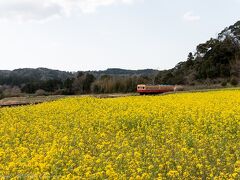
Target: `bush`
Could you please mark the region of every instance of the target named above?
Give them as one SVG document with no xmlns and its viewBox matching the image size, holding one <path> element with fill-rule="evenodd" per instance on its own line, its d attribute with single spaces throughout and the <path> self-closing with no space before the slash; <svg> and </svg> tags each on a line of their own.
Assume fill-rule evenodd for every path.
<svg viewBox="0 0 240 180">
<path fill-rule="evenodd" d="M 236 77 L 232 77 L 230 83 L 232 83 L 230 84 L 234 86 L 238 85 L 238 79 Z"/>
<path fill-rule="evenodd" d="M 3 97 L 17 97 L 21 96 L 21 92 L 20 88 L 16 86 L 12 87 L 9 86 L 5 88 L 2 93 Z"/>
<path fill-rule="evenodd" d="M 47 92 L 45 90 L 39 89 L 35 92 L 35 95 L 39 96 L 43 96 L 47 95 Z"/>
<path fill-rule="evenodd" d="M 227 82 L 225 81 L 224 80 L 221 84 L 221 86 L 225 87 L 226 85 L 227 87 Z"/>
</svg>

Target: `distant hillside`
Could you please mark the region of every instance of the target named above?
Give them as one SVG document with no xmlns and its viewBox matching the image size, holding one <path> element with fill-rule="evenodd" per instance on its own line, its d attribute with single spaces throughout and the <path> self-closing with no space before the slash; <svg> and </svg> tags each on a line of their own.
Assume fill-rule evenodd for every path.
<svg viewBox="0 0 240 180">
<path fill-rule="evenodd" d="M 204 43 L 197 45 L 195 53 L 189 53 L 187 60 L 183 62 L 178 63 L 175 67 L 169 70 L 159 72 L 157 76 L 155 81 L 156 83 L 177 84 L 217 84 L 222 83 L 223 85 L 229 82 L 234 85 L 238 83 L 240 79 L 240 21 L 239 21 L 233 25 L 226 28 L 220 33 L 219 33 L 217 38 L 212 38 Z"/>
<path fill-rule="evenodd" d="M 38 81 L 57 80 L 64 80 L 73 76 L 73 74 L 71 73 L 57 70 L 53 70 L 45 68 L 39 68 L 35 69 L 29 68 L 24 68 L 22 69 L 17 69 L 12 71 L 0 70 L 0 85 L 20 85 L 26 83 Z"/>
<path fill-rule="evenodd" d="M 141 76 L 139 75 L 144 76 L 151 76 L 155 74 L 156 73 L 158 73 L 158 70 L 150 69 L 134 70 L 129 70 L 117 68 L 109 68 L 109 69 L 102 71 L 87 71 L 87 72 L 92 74 L 96 76 L 106 75 L 115 76 L 134 76 L 132 75 Z"/>
<path fill-rule="evenodd" d="M 35 69 L 31 68 L 24 68 L 22 69 L 17 69 L 12 71 L 6 70 L 0 70 L 0 85 L 20 85 L 25 84 L 31 82 L 35 82 L 53 80 L 58 80 L 63 81 L 69 78 L 74 78 L 77 73 L 55 70 L 44 68 L 39 68 Z M 98 78 L 104 75 L 115 76 L 134 76 L 132 75 L 141 76 L 151 76 L 159 72 L 156 70 L 151 69 L 137 70 L 128 70 L 116 68 L 106 69 L 108 70 L 98 71 L 87 71 L 82 73 L 88 73 L 93 75 Z"/>
</svg>

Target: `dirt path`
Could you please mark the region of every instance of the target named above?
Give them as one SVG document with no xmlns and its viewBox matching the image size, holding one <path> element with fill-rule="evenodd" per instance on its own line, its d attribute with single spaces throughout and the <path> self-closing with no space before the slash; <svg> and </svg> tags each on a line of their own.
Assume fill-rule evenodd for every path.
<svg viewBox="0 0 240 180">
<path fill-rule="evenodd" d="M 82 95 L 66 96 L 62 95 L 50 96 L 35 96 L 17 97 L 5 98 L 1 100 L 0 101 L 0 107 L 9 107 L 27 105 L 32 105 L 41 103 L 46 102 L 57 100 L 62 98 L 71 97 L 83 97 L 90 96 L 98 98 L 113 98 L 131 96 L 136 95 L 138 94 L 132 93 L 129 93 L 125 94 L 96 94 Z"/>
</svg>

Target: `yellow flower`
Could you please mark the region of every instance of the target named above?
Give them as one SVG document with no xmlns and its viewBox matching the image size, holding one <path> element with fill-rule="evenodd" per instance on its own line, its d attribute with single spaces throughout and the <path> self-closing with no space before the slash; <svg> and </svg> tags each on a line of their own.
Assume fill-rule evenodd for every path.
<svg viewBox="0 0 240 180">
<path fill-rule="evenodd" d="M 0 109 L 0 177 L 18 179 L 20 174 L 30 176 L 34 179 L 150 179 L 201 179 L 204 172 L 207 179 L 239 179 L 240 168 L 239 151 L 240 89 L 236 90 L 223 90 L 194 93 L 185 93 L 171 94 L 164 96 L 138 96 L 104 99 L 89 97 L 83 97 L 65 98 L 52 102 L 20 107 Z"/>
<path fill-rule="evenodd" d="M 178 171 L 174 170 L 170 170 L 167 174 L 167 176 L 172 177 L 178 177 L 179 175 Z"/>
</svg>

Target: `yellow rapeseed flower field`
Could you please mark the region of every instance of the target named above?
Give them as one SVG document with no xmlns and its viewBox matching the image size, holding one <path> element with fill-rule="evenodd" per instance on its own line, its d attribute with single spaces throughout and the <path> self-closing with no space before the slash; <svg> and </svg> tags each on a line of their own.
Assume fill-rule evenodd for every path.
<svg viewBox="0 0 240 180">
<path fill-rule="evenodd" d="M 90 97 L 63 99 L 38 105 L 0 109 L 0 179 L 111 179 L 240 179 L 240 90 L 226 90 L 222 91 L 195 93 L 186 93 L 158 96 L 138 96 L 108 99 L 101 99 Z"/>
</svg>

